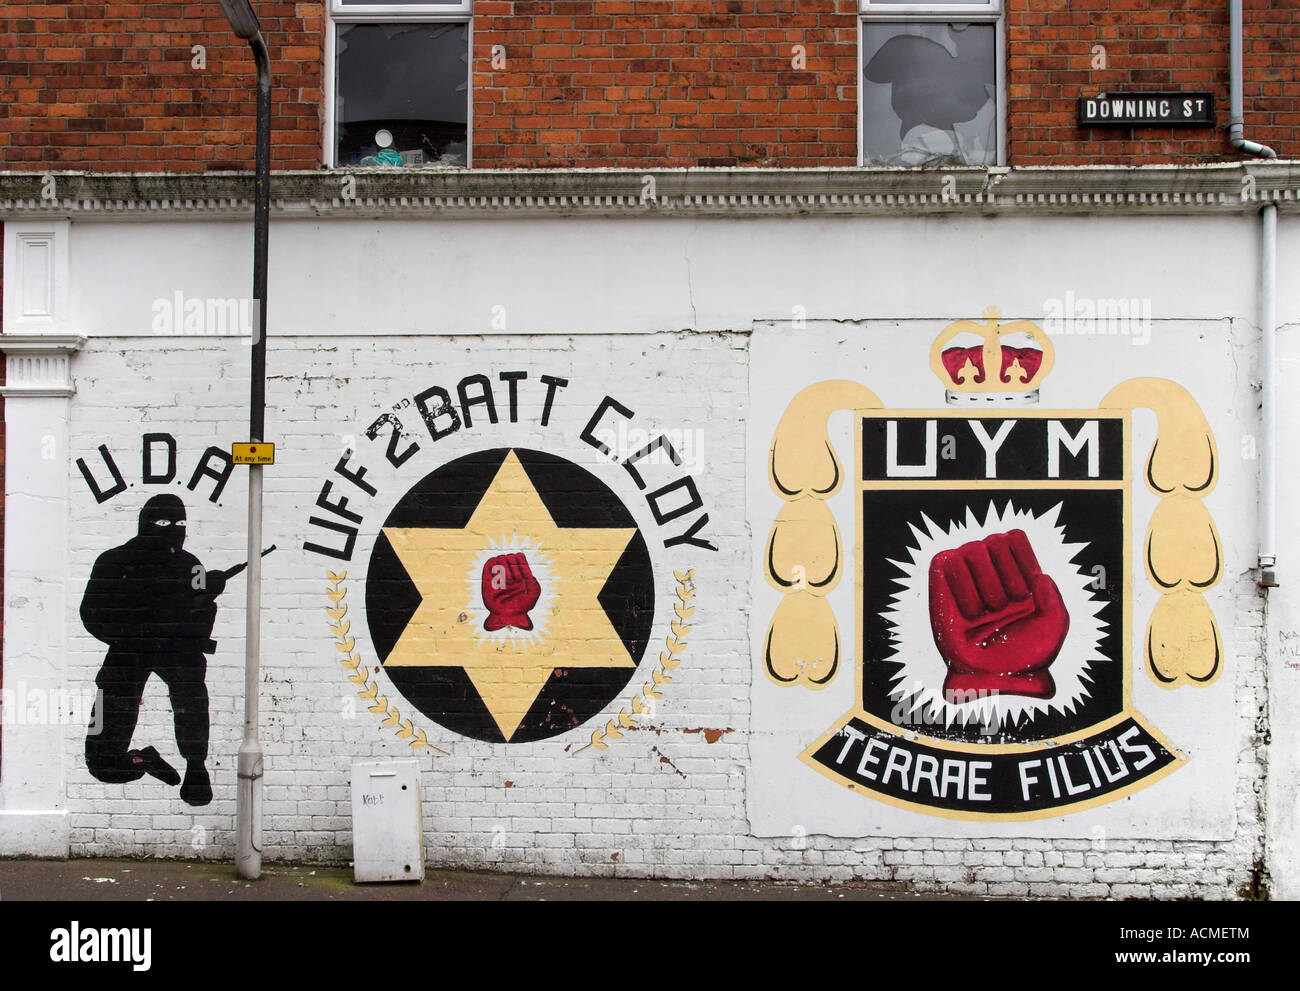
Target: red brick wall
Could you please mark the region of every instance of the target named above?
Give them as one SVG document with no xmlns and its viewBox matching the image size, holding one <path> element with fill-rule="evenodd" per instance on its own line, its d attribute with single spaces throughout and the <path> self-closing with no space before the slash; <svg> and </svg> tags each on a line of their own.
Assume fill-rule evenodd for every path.
<svg viewBox="0 0 1300 991">
<path fill-rule="evenodd" d="M 253 62 L 247 44 L 234 37 L 215 0 L 192 3 L 16 3 L 6 0 L 0 7 L 0 168 L 178 171 L 251 167 L 255 111 Z M 275 65 L 273 159 L 276 169 L 312 169 L 320 164 L 323 8 L 321 3 L 255 2 Z M 206 45 L 206 69 L 192 68 L 193 45 Z"/>
<path fill-rule="evenodd" d="M 683 0 L 655 3 L 617 0 L 477 0 L 474 30 L 474 165 L 484 167 L 553 165 L 650 167 L 703 165 L 840 166 L 856 164 L 857 36 L 855 0 Z M 506 68 L 491 69 L 492 46 L 505 46 Z M 803 46 L 806 64 L 794 69 L 795 45 Z"/>
<path fill-rule="evenodd" d="M 1229 116 L 1229 17 L 1227 0 L 1008 0 L 1008 153 L 1012 164 L 1145 164 L 1238 158 L 1224 132 Z M 1244 0 L 1244 100 L 1247 138 L 1273 146 L 1282 157 L 1300 157 L 1300 68 L 1295 53 L 1300 47 L 1300 4 Z M 1077 98 L 1125 89 L 1205 90 L 1214 92 L 1217 128 L 1078 128 Z M 1093 69 L 1093 47 L 1105 48 L 1106 69 Z"/>
<path fill-rule="evenodd" d="M 477 167 L 714 165 L 839 166 L 856 163 L 857 31 L 853 0 L 477 0 L 474 29 L 474 161 Z M 194 171 L 251 166 L 253 129 L 252 62 L 245 44 L 233 38 L 215 0 L 192 3 L 32 4 L 0 3 L 0 168 Z M 1185 162 L 1233 156 L 1221 129 L 1078 129 L 1076 99 L 1109 88 L 1212 89 L 1221 125 L 1227 119 L 1227 0 L 1008 0 L 1008 147 L 1012 164 Z M 312 170 L 320 164 L 324 19 L 322 3 L 256 2 L 275 65 L 274 167 Z M 1249 136 L 1300 157 L 1300 4 L 1246 0 L 1246 109 Z M 191 67 L 195 44 L 207 45 L 207 68 Z M 1105 45 L 1107 68 L 1092 69 L 1093 45 Z M 505 45 L 506 68 L 492 69 L 492 46 Z M 805 46 L 806 68 L 791 66 L 795 44 Z"/>
</svg>

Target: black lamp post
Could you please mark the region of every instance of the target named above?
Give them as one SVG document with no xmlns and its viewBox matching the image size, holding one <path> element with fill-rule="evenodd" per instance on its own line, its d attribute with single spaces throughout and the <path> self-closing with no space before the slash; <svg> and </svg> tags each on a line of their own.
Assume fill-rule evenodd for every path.
<svg viewBox="0 0 1300 991">
<path fill-rule="evenodd" d="M 249 488 L 244 731 L 237 762 L 237 874 L 244 879 L 257 879 L 261 873 L 262 838 L 263 753 L 258 734 L 259 698 L 262 510 L 263 506 L 262 465 L 249 464 Z M 271 80 L 269 53 L 260 32 L 260 24 L 248 0 L 218 0 L 236 36 L 250 43 L 257 67 L 257 100 L 253 287 L 257 326 L 251 352 L 250 441 L 257 444 L 264 440 L 266 359 L 266 306 L 269 205 Z"/>
</svg>

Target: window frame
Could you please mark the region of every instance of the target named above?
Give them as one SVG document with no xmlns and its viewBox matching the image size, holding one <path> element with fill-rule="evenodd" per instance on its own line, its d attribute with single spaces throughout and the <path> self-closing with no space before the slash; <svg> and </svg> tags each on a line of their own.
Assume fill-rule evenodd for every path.
<svg viewBox="0 0 1300 991">
<path fill-rule="evenodd" d="M 331 21 L 386 21 L 407 19 L 420 21 L 439 20 L 463 20 L 471 17 L 473 0 L 457 0 L 453 3 L 396 3 L 374 4 L 350 4 L 343 0 L 329 0 L 327 13 Z"/>
<path fill-rule="evenodd" d="M 995 77 L 997 128 L 996 162 L 982 167 L 1005 167 L 1007 160 L 1007 76 L 1006 21 L 1001 0 L 987 0 L 980 4 L 962 4 L 941 2 L 896 4 L 859 0 L 857 19 L 858 34 L 857 81 L 857 162 L 859 167 L 894 167 L 910 169 L 922 166 L 882 166 L 865 161 L 864 74 L 865 23 L 896 23 L 923 22 L 993 24 L 995 45 Z"/>
<path fill-rule="evenodd" d="M 937 0 L 930 2 L 904 3 L 891 3 L 884 0 L 859 0 L 859 17 L 884 20 L 913 20 L 934 19 L 959 22 L 991 20 L 1002 15 L 1002 0 L 981 0 L 977 3 L 944 2 Z M 961 17 L 957 14 L 968 14 L 973 16 Z"/>
<path fill-rule="evenodd" d="M 473 65 L 474 23 L 472 14 L 473 0 L 457 0 L 456 4 L 417 4 L 349 5 L 343 0 L 328 0 L 325 13 L 327 22 L 324 43 L 322 162 L 325 168 L 340 169 L 337 159 L 336 111 L 337 95 L 337 28 L 341 25 L 361 23 L 390 23 L 396 21 L 419 23 L 463 23 L 467 25 L 466 79 L 467 104 L 466 113 L 466 163 L 463 169 L 473 168 Z M 420 171 L 433 168 L 424 165 L 407 171 Z"/>
</svg>

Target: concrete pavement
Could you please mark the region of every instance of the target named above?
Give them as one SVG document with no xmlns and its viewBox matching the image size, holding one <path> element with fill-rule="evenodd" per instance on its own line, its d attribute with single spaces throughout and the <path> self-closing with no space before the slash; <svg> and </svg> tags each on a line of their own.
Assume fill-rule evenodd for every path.
<svg viewBox="0 0 1300 991">
<path fill-rule="evenodd" d="M 902 884 L 800 885 L 783 882 L 665 881 L 618 878 L 574 878 L 429 870 L 423 883 L 354 884 L 350 868 L 308 866 L 279 863 L 264 864 L 263 875 L 256 883 L 238 880 L 232 863 L 111 859 L 36 860 L 0 859 L 0 901 L 542 901 L 898 901 L 949 900 L 952 896 L 908 892 Z"/>
</svg>

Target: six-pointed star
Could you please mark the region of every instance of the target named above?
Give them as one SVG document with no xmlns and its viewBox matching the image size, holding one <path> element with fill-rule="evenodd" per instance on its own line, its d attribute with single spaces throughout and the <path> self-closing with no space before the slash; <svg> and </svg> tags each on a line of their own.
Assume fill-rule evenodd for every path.
<svg viewBox="0 0 1300 991">
<path fill-rule="evenodd" d="M 556 668 L 633 667 L 637 666 L 597 598 L 634 533 L 636 528 L 561 528 L 556 525 L 514 452 L 510 451 L 464 528 L 384 528 L 384 533 L 423 599 L 385 661 L 385 666 L 446 666 L 464 668 L 506 741 L 511 738 Z M 504 548 L 514 537 L 531 538 L 531 546 L 543 548 L 550 561 L 552 611 L 546 623 L 551 635 L 534 642 L 519 639 L 493 640 L 481 636 L 486 611 L 479 602 L 466 606 L 465 579 L 479 554 L 494 542 Z"/>
</svg>

